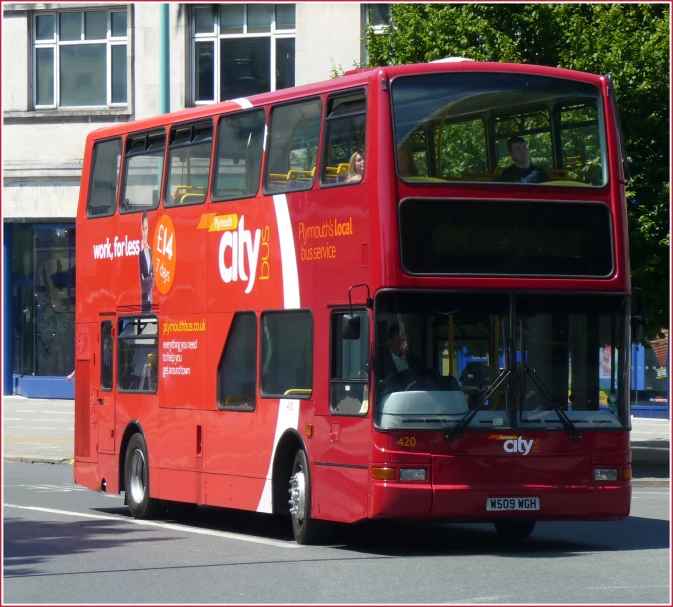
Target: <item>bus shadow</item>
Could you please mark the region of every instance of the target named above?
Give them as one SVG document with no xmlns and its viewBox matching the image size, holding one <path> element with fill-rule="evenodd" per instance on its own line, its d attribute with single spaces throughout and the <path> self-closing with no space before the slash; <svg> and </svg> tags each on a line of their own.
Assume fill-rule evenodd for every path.
<svg viewBox="0 0 673 607">
<path fill-rule="evenodd" d="M 459 524 L 391 521 L 366 521 L 353 525 L 332 523 L 330 536 L 320 545 L 340 550 L 383 556 L 510 555 L 553 557 L 566 556 L 588 552 L 669 549 L 669 521 L 637 517 L 630 517 L 620 522 L 539 522 L 529 538 L 521 542 L 505 541 L 497 535 L 492 524 Z M 288 517 L 205 506 L 199 506 L 191 514 L 174 518 L 169 516 L 162 518 L 162 522 L 182 524 L 186 526 L 279 541 L 295 542 Z M 96 511 L 131 518 L 127 507 L 113 508 L 97 508 Z"/>
<path fill-rule="evenodd" d="M 354 526 L 345 526 L 339 537 L 343 540 L 335 549 L 362 552 L 374 555 L 396 557 L 424 556 L 495 555 L 508 556 L 554 558 L 577 555 L 587 552 L 600 552 L 669 549 L 669 521 L 634 517 L 619 522 L 539 522 L 529 538 L 522 541 L 506 540 L 497 535 L 492 524 L 471 524 L 376 522 L 367 521 Z"/>
</svg>

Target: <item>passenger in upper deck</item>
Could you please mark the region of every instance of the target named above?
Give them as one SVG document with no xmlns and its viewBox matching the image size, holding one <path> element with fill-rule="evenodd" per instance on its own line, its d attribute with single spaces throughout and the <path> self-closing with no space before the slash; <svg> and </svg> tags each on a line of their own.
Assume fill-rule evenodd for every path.
<svg viewBox="0 0 673 607">
<path fill-rule="evenodd" d="M 351 157 L 349 162 L 347 182 L 354 182 L 361 181 L 364 175 L 365 163 L 364 151 L 360 149 L 355 152 Z"/>
<path fill-rule="evenodd" d="M 407 148 L 400 145 L 397 149 L 397 162 L 399 175 L 402 177 L 413 177 L 418 175 L 418 170 L 416 166 L 411 153 Z"/>
<path fill-rule="evenodd" d="M 526 141 L 521 137 L 515 136 L 508 139 L 507 145 L 509 154 L 513 160 L 514 164 L 506 168 L 498 175 L 494 179 L 495 181 L 525 183 L 542 183 L 549 180 L 547 173 L 543 169 L 531 164 L 530 159 L 530 155 Z"/>
</svg>

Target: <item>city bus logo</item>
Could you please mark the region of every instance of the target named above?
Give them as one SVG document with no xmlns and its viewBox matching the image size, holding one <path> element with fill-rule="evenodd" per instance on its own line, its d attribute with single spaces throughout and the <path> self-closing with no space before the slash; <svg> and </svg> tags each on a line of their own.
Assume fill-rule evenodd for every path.
<svg viewBox="0 0 673 607">
<path fill-rule="evenodd" d="M 535 439 L 525 440 L 522 436 L 512 435 L 490 435 L 488 438 L 492 440 L 499 440 L 503 441 L 503 448 L 506 453 L 520 453 L 525 456 L 531 452 L 531 448 L 535 452 L 539 452 L 539 439 Z"/>
</svg>

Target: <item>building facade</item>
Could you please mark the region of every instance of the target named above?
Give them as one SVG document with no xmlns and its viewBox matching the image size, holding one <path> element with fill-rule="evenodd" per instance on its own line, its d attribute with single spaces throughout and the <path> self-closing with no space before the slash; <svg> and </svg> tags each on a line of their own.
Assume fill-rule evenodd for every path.
<svg viewBox="0 0 673 607">
<path fill-rule="evenodd" d="M 160 113 L 160 4 L 4 3 L 2 24 L 3 68 L 3 393 L 45 397 L 73 397 L 73 385 L 64 378 L 74 368 L 75 220 L 85 138 L 90 131 L 113 123 L 144 118 Z M 352 69 L 363 61 L 362 31 L 370 15 L 368 4 L 346 3 L 268 4 L 169 4 L 170 111 L 327 79 L 337 70 Z M 385 14 L 388 5 L 374 5 L 374 15 Z"/>
</svg>

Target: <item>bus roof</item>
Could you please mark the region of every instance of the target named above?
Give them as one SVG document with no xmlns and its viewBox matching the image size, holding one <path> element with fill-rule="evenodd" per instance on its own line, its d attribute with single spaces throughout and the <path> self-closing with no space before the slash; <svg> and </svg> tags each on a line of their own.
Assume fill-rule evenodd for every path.
<svg viewBox="0 0 673 607">
<path fill-rule="evenodd" d="M 167 125 L 204 118 L 239 110 L 243 107 L 258 107 L 273 103 L 280 103 L 314 95 L 333 92 L 341 89 L 367 85 L 371 80 L 418 74 L 465 71 L 490 71 L 520 73 L 578 80 L 598 85 L 604 77 L 597 75 L 568 69 L 537 65 L 487 62 L 482 62 L 461 58 L 450 57 L 426 63 L 379 67 L 361 68 L 346 72 L 343 76 L 324 81 L 258 94 L 239 100 L 235 99 L 186 109 L 129 122 L 100 128 L 90 132 L 88 138 L 96 140 L 128 133 L 143 131 Z"/>
</svg>

